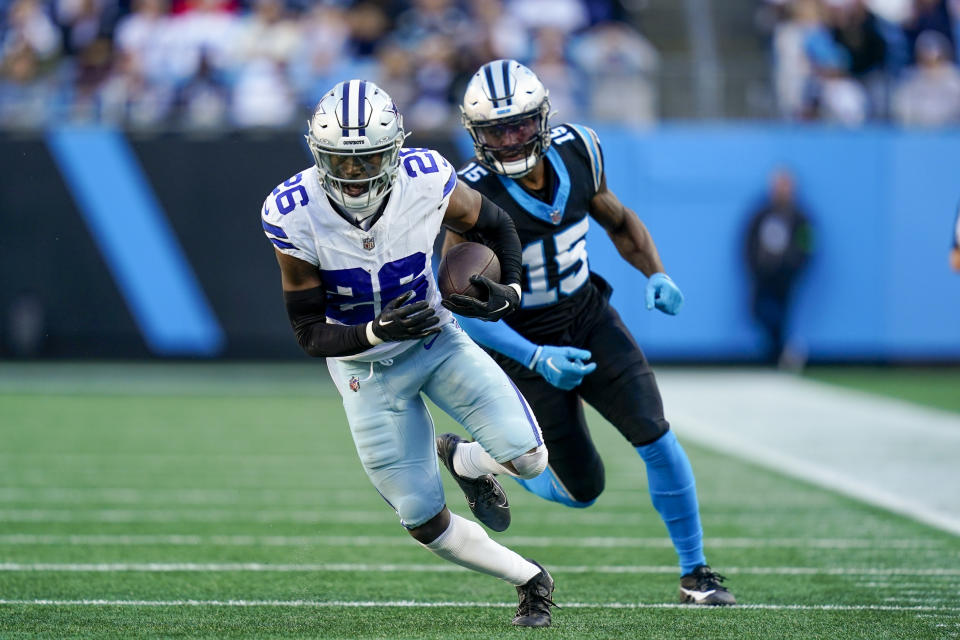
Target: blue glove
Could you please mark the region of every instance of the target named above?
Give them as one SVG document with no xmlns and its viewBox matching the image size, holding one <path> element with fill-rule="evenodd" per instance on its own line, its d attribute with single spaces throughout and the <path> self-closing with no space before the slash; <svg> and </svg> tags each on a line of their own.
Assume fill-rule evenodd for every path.
<svg viewBox="0 0 960 640">
<path fill-rule="evenodd" d="M 535 370 L 552 385 L 564 390 L 569 390 L 574 388 L 582 382 L 583 377 L 595 370 L 596 363 L 583 364 L 583 360 L 589 360 L 591 353 L 585 350 L 569 347 L 551 346 L 545 345 L 538 347 L 529 365 L 530 369 Z"/>
<path fill-rule="evenodd" d="M 655 307 L 665 313 L 676 316 L 684 302 L 684 296 L 675 283 L 665 273 L 657 272 L 649 278 L 646 288 L 646 307 L 649 311 Z"/>
</svg>

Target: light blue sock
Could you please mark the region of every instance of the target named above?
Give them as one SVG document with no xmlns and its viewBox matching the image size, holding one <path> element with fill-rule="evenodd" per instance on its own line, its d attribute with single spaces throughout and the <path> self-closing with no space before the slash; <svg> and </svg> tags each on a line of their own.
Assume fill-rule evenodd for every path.
<svg viewBox="0 0 960 640">
<path fill-rule="evenodd" d="M 678 556 L 682 575 L 689 573 L 695 568 L 707 563 L 703 552 L 702 530 L 693 471 L 685 452 L 671 430 L 654 442 L 636 448 L 646 465 L 649 489 L 653 505 L 664 521 Z"/>
<path fill-rule="evenodd" d="M 555 476 L 548 466 L 541 474 L 531 479 L 513 478 L 526 490 L 547 500 L 560 503 L 570 507 L 579 508 L 586 508 L 594 503 L 595 499 L 585 502 L 576 501 L 569 494 Z"/>
</svg>

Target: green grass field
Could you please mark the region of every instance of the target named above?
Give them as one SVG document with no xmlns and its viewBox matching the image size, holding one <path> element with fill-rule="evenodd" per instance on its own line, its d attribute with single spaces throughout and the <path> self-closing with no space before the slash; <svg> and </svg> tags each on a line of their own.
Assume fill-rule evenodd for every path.
<svg viewBox="0 0 960 640">
<path fill-rule="evenodd" d="M 509 483 L 514 524 L 495 538 L 549 567 L 556 580 L 554 627 L 544 631 L 510 627 L 516 596 L 511 585 L 443 563 L 412 541 L 363 475 L 337 398 L 323 366 L 193 366 L 0 367 L 0 637 L 381 638 L 668 638 L 960 638 L 960 538 L 789 478 L 686 444 L 697 475 L 708 557 L 743 604 L 731 609 L 678 607 L 675 557 L 661 522 L 649 503 L 641 460 L 595 413 L 589 419 L 607 468 L 607 491 L 593 508 L 577 512 L 535 498 Z M 446 478 L 448 501 L 454 512 L 470 515 L 455 484 Z M 435 410 L 438 431 L 459 429 Z"/>
</svg>

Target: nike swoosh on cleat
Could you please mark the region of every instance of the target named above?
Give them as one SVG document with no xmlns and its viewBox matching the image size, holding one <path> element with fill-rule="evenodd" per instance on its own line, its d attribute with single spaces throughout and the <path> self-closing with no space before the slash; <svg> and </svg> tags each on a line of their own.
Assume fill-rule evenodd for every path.
<svg viewBox="0 0 960 640">
<path fill-rule="evenodd" d="M 714 589 L 703 592 L 689 590 L 681 587 L 681 591 L 682 591 L 687 595 L 693 598 L 697 602 L 701 602 L 711 595 L 717 591 Z"/>
</svg>

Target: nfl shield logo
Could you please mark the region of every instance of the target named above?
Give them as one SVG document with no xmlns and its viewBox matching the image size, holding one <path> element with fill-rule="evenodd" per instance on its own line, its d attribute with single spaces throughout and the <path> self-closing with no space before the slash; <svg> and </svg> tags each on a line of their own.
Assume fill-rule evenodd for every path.
<svg viewBox="0 0 960 640">
<path fill-rule="evenodd" d="M 563 213 L 558 210 L 553 210 L 550 215 L 551 221 L 555 224 L 559 224 L 563 217 Z"/>
<path fill-rule="evenodd" d="M 360 387 L 360 379 L 356 376 L 352 376 L 349 380 L 349 387 L 353 392 L 358 392 Z"/>
<path fill-rule="evenodd" d="M 372 237 L 367 237 L 362 239 L 362 245 L 364 249 L 369 251 L 374 249 L 375 245 L 375 239 Z"/>
</svg>

